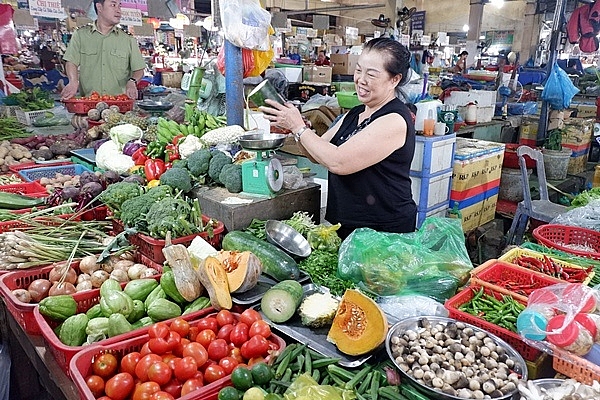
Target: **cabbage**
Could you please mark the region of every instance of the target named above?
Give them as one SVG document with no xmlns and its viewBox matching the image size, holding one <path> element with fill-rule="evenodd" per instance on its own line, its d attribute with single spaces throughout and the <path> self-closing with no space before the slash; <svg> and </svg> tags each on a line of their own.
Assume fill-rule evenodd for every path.
<svg viewBox="0 0 600 400">
<path fill-rule="evenodd" d="M 126 143 L 130 141 L 136 140 L 140 140 L 142 138 L 143 132 L 138 126 L 131 124 L 124 124 L 118 125 L 110 129 L 109 134 L 111 140 L 117 144 L 119 150 L 121 151 Z"/>
</svg>

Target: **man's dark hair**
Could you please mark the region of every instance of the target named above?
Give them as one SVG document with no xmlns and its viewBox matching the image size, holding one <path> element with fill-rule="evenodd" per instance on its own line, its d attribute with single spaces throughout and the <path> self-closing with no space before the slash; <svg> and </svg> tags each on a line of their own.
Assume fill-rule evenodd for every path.
<svg viewBox="0 0 600 400">
<path fill-rule="evenodd" d="M 105 0 L 93 0 L 94 10 L 96 13 L 97 15 L 97 5 L 98 3 L 103 4 L 104 4 Z"/>
<path fill-rule="evenodd" d="M 411 53 L 405 46 L 390 38 L 379 37 L 368 41 L 363 47 L 363 51 L 374 51 L 387 54 L 387 56 L 384 65 L 387 72 L 393 76 L 400 74 L 403 75 L 398 86 L 400 86 L 406 83 L 409 77 L 409 73 Z"/>
</svg>

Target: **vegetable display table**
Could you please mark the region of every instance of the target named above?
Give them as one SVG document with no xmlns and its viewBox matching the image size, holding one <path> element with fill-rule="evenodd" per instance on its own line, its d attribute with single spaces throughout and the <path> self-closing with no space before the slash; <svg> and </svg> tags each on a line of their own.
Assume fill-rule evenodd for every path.
<svg viewBox="0 0 600 400">
<path fill-rule="evenodd" d="M 245 229 L 250 224 L 253 218 L 264 220 L 272 219 L 281 220 L 289 218 L 295 211 L 305 211 L 317 218 L 315 222 L 319 223 L 320 207 L 321 198 L 320 193 L 320 185 L 312 183 L 303 188 L 290 190 L 283 190 L 271 199 L 263 196 L 241 193 L 236 194 L 228 192 L 225 188 L 200 189 L 196 193 L 201 205 L 202 213 L 223 222 L 228 231 Z"/>
</svg>

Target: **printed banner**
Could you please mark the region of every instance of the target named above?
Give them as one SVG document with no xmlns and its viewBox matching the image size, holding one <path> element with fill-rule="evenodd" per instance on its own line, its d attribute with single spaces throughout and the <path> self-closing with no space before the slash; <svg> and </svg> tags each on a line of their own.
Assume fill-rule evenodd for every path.
<svg viewBox="0 0 600 400">
<path fill-rule="evenodd" d="M 30 14 L 33 16 L 38 16 L 52 18 L 63 19 L 67 17 L 67 16 L 63 7 L 60 0 L 29 0 L 29 4 Z"/>
<path fill-rule="evenodd" d="M 128 8 L 122 7 L 121 10 L 121 18 L 120 23 L 124 25 L 131 26 L 142 26 L 143 21 L 142 20 L 142 14 L 141 10 L 137 9 Z"/>
<path fill-rule="evenodd" d="M 145 15 L 147 15 L 148 11 L 147 0 L 122 0 L 121 5 L 122 9 L 136 9 L 140 11 Z"/>
</svg>

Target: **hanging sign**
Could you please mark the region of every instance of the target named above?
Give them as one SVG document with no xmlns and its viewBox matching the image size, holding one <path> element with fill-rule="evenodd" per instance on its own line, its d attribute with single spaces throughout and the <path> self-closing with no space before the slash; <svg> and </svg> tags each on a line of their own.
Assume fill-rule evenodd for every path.
<svg viewBox="0 0 600 400">
<path fill-rule="evenodd" d="M 358 39 L 358 32 L 359 32 L 358 28 L 354 27 L 351 27 L 347 26 L 345 30 L 346 38 L 349 39 L 353 40 Z"/>
<path fill-rule="evenodd" d="M 148 11 L 147 0 L 122 0 L 121 5 L 122 9 L 126 8 L 129 9 L 136 9 L 140 11 L 145 15 L 148 15 Z"/>
<path fill-rule="evenodd" d="M 52 18 L 63 19 L 67 17 L 67 16 L 63 7 L 60 0 L 29 0 L 29 8 L 31 16 L 38 16 Z"/>
<path fill-rule="evenodd" d="M 415 31 L 419 31 L 423 32 L 425 27 L 425 11 L 416 11 L 412 16 L 410 20 L 410 24 L 411 36 L 414 32 Z"/>
<path fill-rule="evenodd" d="M 142 18 L 142 13 L 139 9 L 125 8 L 121 7 L 121 17 L 120 24 L 128 26 L 142 26 L 143 23 Z"/>
</svg>

